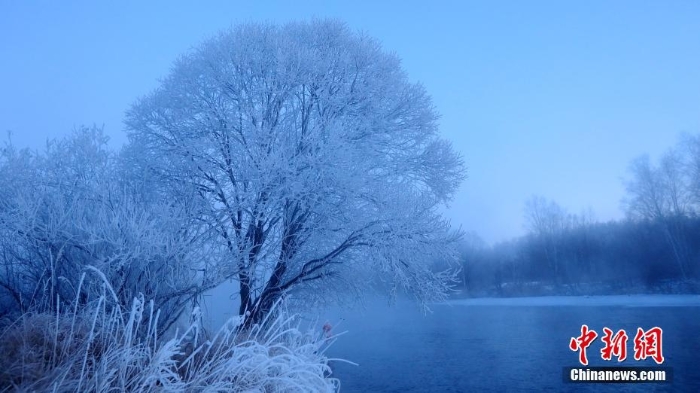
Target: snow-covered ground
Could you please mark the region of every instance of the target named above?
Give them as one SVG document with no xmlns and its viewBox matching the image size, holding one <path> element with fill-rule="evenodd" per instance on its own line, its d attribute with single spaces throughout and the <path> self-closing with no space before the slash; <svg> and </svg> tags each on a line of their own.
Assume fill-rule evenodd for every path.
<svg viewBox="0 0 700 393">
<path fill-rule="evenodd" d="M 617 295 L 595 296 L 553 296 L 531 297 L 496 298 L 475 298 L 452 300 L 445 303 L 450 305 L 479 306 L 597 306 L 636 307 L 674 307 L 678 306 L 687 307 L 700 307 L 700 295 L 658 295 Z"/>
</svg>

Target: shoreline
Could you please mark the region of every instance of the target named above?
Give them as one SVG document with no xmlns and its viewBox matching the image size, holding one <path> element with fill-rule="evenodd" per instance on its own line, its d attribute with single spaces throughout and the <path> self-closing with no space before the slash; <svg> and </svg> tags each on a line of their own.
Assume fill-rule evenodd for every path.
<svg viewBox="0 0 700 393">
<path fill-rule="evenodd" d="M 517 297 L 490 297 L 468 298 L 451 299 L 439 304 L 462 306 L 589 306 L 593 307 L 604 306 L 645 307 L 700 307 L 700 295 L 694 294 L 641 294 L 633 295 L 574 295 L 570 296 L 562 295 L 529 296 Z"/>
</svg>

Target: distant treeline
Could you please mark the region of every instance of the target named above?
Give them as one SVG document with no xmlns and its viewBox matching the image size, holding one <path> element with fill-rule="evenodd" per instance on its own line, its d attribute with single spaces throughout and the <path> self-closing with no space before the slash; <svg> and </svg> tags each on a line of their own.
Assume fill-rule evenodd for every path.
<svg viewBox="0 0 700 393">
<path fill-rule="evenodd" d="M 569 214 L 556 203 L 541 197 L 532 197 L 525 205 L 525 216 L 529 231 L 525 236 L 489 247 L 474 234 L 465 235 L 461 252 L 461 290 L 472 296 L 490 295 L 589 294 L 648 292 L 677 293 L 700 293 L 700 137 L 686 135 L 655 164 L 646 156 L 639 157 L 631 163 L 626 182 L 626 196 L 622 202 L 627 218 L 621 221 L 596 222 L 591 211 L 580 214 Z"/>
<path fill-rule="evenodd" d="M 698 292 L 698 285 L 692 279 L 698 277 L 698 259 L 700 255 L 700 218 L 681 217 L 682 225 L 685 230 L 683 242 L 685 252 L 692 262 L 687 280 L 675 260 L 674 250 L 666 242 L 667 232 L 665 224 L 658 221 L 632 221 L 593 223 L 568 228 L 550 237 L 536 234 L 530 234 L 512 241 L 497 244 L 492 247 L 485 247 L 477 241 L 471 241 L 463 246 L 461 258 L 461 289 L 471 295 L 527 295 L 550 294 L 623 293 L 634 291 L 665 292 Z"/>
</svg>

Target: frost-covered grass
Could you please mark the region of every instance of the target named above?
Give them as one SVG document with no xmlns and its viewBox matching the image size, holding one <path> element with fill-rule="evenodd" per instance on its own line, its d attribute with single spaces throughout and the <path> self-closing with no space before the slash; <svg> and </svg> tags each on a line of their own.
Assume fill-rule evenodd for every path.
<svg viewBox="0 0 700 393">
<path fill-rule="evenodd" d="M 278 306 L 275 316 L 247 331 L 240 330 L 238 320 L 232 319 L 211 337 L 202 331 L 196 317 L 188 329 L 169 338 L 159 337 L 156 331 L 158 312 L 152 302 L 146 304 L 142 298 L 135 298 L 130 310 L 122 310 L 117 304 L 109 286 L 105 285 L 104 295 L 85 304 L 74 302 L 70 308 L 51 313 L 28 313 L 4 329 L 0 336 L 0 391 L 73 392 L 111 392 L 118 391 L 141 392 L 333 392 L 339 388 L 339 380 L 330 377 L 331 371 L 323 349 L 330 343 L 328 339 L 310 330 L 302 331 L 296 318 Z"/>
</svg>

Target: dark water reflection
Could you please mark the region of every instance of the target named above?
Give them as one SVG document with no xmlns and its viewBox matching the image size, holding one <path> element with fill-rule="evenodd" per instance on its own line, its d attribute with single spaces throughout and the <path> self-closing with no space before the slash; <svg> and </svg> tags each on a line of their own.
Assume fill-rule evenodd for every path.
<svg viewBox="0 0 700 393">
<path fill-rule="evenodd" d="M 330 321 L 341 321 L 336 330 L 349 330 L 326 352 L 333 357 L 339 357 L 357 362 L 359 366 L 334 362 L 335 375 L 342 381 L 341 392 L 505 392 L 618 391 L 700 392 L 700 366 L 696 363 L 700 352 L 700 307 L 549 306 L 434 306 L 432 314 L 424 316 L 411 304 L 401 303 L 390 308 L 385 305 L 368 307 L 364 312 L 356 310 L 344 313 L 337 311 L 329 313 Z M 673 384 L 572 384 L 563 382 L 562 366 L 578 366 L 578 354 L 568 349 L 569 338 L 579 335 L 582 323 L 599 332 L 599 338 L 588 348 L 589 365 L 612 366 L 618 362 L 606 362 L 600 359 L 602 328 L 625 329 L 629 336 L 628 357 L 623 366 L 655 365 L 654 361 L 638 362 L 633 360 L 633 340 L 638 326 L 647 329 L 657 325 L 663 329 L 663 353 L 666 359 L 663 365 L 673 368 Z"/>
</svg>

